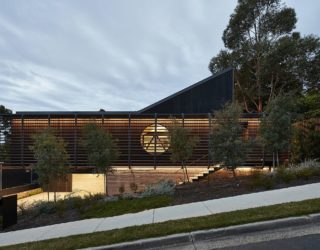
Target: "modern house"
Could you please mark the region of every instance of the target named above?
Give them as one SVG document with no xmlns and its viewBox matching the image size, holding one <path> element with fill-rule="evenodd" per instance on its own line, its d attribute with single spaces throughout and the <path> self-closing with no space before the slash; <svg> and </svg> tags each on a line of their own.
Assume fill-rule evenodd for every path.
<svg viewBox="0 0 320 250">
<path fill-rule="evenodd" d="M 120 153 L 119 159 L 113 164 L 118 167 L 133 168 L 147 168 L 170 167 L 174 166 L 170 160 L 170 154 L 168 150 L 170 146 L 169 139 L 169 133 L 173 118 L 180 122 L 183 126 L 189 128 L 192 134 L 197 135 L 199 142 L 188 165 L 195 167 L 209 167 L 217 163 L 209 155 L 209 138 L 212 125 L 214 121 L 213 112 L 222 108 L 225 103 L 233 101 L 234 91 L 234 76 L 233 69 L 229 68 L 194 84 L 141 110 L 132 112 L 121 111 L 117 112 L 106 111 L 90 112 L 35 112 L 31 111 L 17 112 L 9 117 L 11 126 L 11 131 L 8 161 L 4 163 L 4 168 L 15 171 L 28 169 L 35 161 L 29 147 L 32 143 L 32 135 L 47 127 L 55 128 L 58 134 L 65 140 L 70 157 L 69 161 L 73 172 L 90 172 L 90 166 L 88 166 L 86 155 L 81 145 L 82 128 L 85 124 L 94 123 L 98 124 L 110 132 L 117 141 Z M 259 125 L 259 116 L 255 114 L 248 114 L 240 120 L 243 127 L 242 139 L 254 138 L 257 134 L 257 129 Z M 245 165 L 250 166 L 262 165 L 263 161 L 271 161 L 271 156 L 266 155 L 261 147 L 254 147 L 247 154 Z"/>
</svg>

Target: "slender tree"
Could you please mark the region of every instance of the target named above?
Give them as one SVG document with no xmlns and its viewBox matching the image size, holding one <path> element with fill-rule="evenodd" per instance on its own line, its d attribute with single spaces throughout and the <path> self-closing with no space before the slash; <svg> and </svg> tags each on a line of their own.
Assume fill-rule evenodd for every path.
<svg viewBox="0 0 320 250">
<path fill-rule="evenodd" d="M 8 152 L 8 148 L 11 132 L 11 121 L 9 117 L 7 115 L 13 114 L 11 113 L 13 112 L 9 109 L 2 105 L 0 105 L 0 162 L 5 162 L 8 160 L 9 156 Z"/>
<path fill-rule="evenodd" d="M 292 143 L 291 147 L 292 161 L 296 162 L 300 162 L 308 160 L 315 160 L 313 159 L 320 160 L 320 149 L 319 145 L 320 139 L 320 130 L 316 127 L 319 123 L 319 119 L 313 118 L 309 118 L 309 119 L 297 122 L 293 126 L 293 136 Z"/>
<path fill-rule="evenodd" d="M 220 51 L 218 55 L 212 58 L 209 64 L 209 70 L 214 73 L 228 67 L 232 66 L 235 70 L 235 93 L 238 101 L 243 104 L 244 108 L 247 112 L 263 112 L 265 108 L 279 93 L 286 92 L 293 89 L 297 89 L 301 92 L 306 91 L 319 90 L 320 82 L 320 41 L 318 37 L 310 35 L 303 37 L 298 33 L 293 31 L 297 21 L 294 9 L 287 7 L 279 0 L 238 0 L 238 4 L 230 18 L 227 28 L 224 30 L 222 38 L 226 49 Z"/>
<path fill-rule="evenodd" d="M 36 160 L 35 167 L 35 171 L 38 176 L 38 180 L 41 185 L 47 187 L 48 191 L 48 201 L 49 199 L 49 183 L 65 178 L 68 172 L 69 168 L 67 164 L 68 160 L 68 155 L 65 146 L 64 141 L 60 138 L 54 135 L 54 129 L 46 128 L 41 133 L 33 135 L 34 144 L 30 148 L 33 152 Z M 54 200 L 56 203 L 56 192 L 54 189 Z"/>
<path fill-rule="evenodd" d="M 235 168 L 244 162 L 247 146 L 247 142 L 243 141 L 242 134 L 243 128 L 240 123 L 240 119 L 242 116 L 242 109 L 240 105 L 236 102 L 232 103 L 227 103 L 222 110 L 216 111 L 214 113 L 213 124 L 210 139 L 210 154 L 213 160 L 231 169 L 236 179 Z"/>
<path fill-rule="evenodd" d="M 107 180 L 108 174 L 113 172 L 114 170 L 112 165 L 115 160 L 117 160 L 119 153 L 115 142 L 112 137 L 110 133 L 95 124 L 87 124 L 83 130 L 83 137 L 82 144 L 86 151 L 87 152 L 88 162 L 93 165 L 96 173 L 100 174 L 104 174 L 105 182 L 104 180 L 105 186 L 105 194 L 108 195 Z"/>
<path fill-rule="evenodd" d="M 189 178 L 187 168 L 187 161 L 191 158 L 194 148 L 197 145 L 199 138 L 190 134 L 190 130 L 182 126 L 177 120 L 173 119 L 173 124 L 170 130 L 170 145 L 169 150 L 171 153 L 171 161 L 174 163 L 180 163 L 184 174 L 184 179 L 188 181 L 189 183 Z"/>
<path fill-rule="evenodd" d="M 266 109 L 266 113 L 261 120 L 260 129 L 260 135 L 262 142 L 266 149 L 272 152 L 273 158 L 273 168 L 276 162 L 279 167 L 279 152 L 286 150 L 289 151 L 289 147 L 292 136 L 292 122 L 294 118 L 295 112 L 294 114 L 295 105 L 294 101 L 291 95 L 279 95 L 271 101 L 269 105 Z"/>
</svg>

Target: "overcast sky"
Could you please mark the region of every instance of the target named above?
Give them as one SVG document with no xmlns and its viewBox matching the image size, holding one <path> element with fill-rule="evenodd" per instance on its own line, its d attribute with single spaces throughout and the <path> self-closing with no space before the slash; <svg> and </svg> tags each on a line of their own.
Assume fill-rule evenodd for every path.
<svg viewBox="0 0 320 250">
<path fill-rule="evenodd" d="M 210 75 L 207 67 L 210 60 L 223 46 L 221 36 L 236 5 L 236 0 L 95 0 L 51 1 L 45 0 L 29 1 L 1 0 L 0 5 L 0 103 L 15 111 L 38 111 L 53 110 L 82 111 L 103 109 L 114 111 L 138 110 Z M 312 33 L 319 36 L 320 12 L 320 1 L 310 0 L 286 0 L 287 5 L 295 8 L 298 16 L 297 30 L 304 34 Z"/>
</svg>

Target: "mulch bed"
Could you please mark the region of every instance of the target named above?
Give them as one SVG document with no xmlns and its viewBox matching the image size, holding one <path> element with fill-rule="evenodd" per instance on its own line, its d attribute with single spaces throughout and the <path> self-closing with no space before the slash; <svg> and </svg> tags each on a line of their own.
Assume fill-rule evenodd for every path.
<svg viewBox="0 0 320 250">
<path fill-rule="evenodd" d="M 237 173 L 237 179 L 234 179 L 232 172 L 227 170 L 222 169 L 214 173 L 209 175 L 209 182 L 207 177 L 199 181 L 192 183 L 188 183 L 177 186 L 174 196 L 174 205 L 182 204 L 213 199 L 217 199 L 227 197 L 257 192 L 277 189 L 313 183 L 320 182 L 320 177 L 313 177 L 308 180 L 295 180 L 289 183 L 276 183 L 272 188 L 268 189 L 262 187 L 256 188 L 251 188 L 249 184 L 252 176 L 249 172 L 245 173 Z"/>
</svg>

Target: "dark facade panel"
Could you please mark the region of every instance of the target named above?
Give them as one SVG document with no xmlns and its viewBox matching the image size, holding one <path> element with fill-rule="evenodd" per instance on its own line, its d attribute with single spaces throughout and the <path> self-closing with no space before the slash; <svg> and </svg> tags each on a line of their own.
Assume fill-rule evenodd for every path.
<svg viewBox="0 0 320 250">
<path fill-rule="evenodd" d="M 166 98 L 139 111 L 141 113 L 151 113 L 174 114 L 178 114 L 183 113 L 187 114 L 208 113 L 212 113 L 212 111 L 221 109 L 226 102 L 232 101 L 233 97 L 233 69 L 231 68 L 219 73 L 218 73 L 199 82 L 189 87 Z"/>
</svg>

